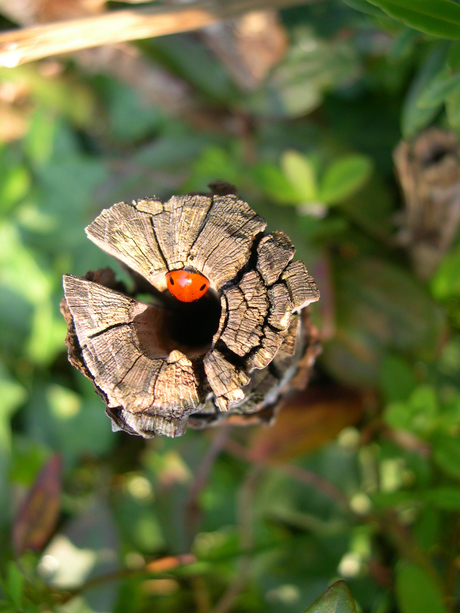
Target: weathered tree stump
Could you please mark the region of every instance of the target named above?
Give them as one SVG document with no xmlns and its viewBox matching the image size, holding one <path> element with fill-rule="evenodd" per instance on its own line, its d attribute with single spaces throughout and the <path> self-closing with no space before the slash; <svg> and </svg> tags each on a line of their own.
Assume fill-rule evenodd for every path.
<svg viewBox="0 0 460 613">
<path fill-rule="evenodd" d="M 65 274 L 61 309 L 68 324 L 67 344 L 70 362 L 93 382 L 97 392 L 103 399 L 114 430 L 122 430 L 148 438 L 160 434 L 173 437 L 182 435 L 188 425 L 199 428 L 229 420 L 234 423 L 251 423 L 271 420 L 277 408 L 290 391 L 304 388 L 319 348 L 316 331 L 310 324 L 307 306 L 319 299 L 318 288 L 301 261 L 291 262 L 296 250 L 284 232 L 263 233 L 266 223 L 225 184 L 215 184 L 211 195 L 174 196 L 165 204 L 155 198 L 117 204 L 102 212 L 86 230 L 88 237 L 105 251 L 121 261 L 131 273 L 136 285 L 131 292 L 117 282 L 110 268 L 87 273 L 83 279 Z M 181 302 L 168 293 L 165 273 L 181 269 L 199 273 L 210 281 L 210 288 L 202 298 L 192 303 Z M 141 302 L 134 297 L 139 291 L 152 293 L 152 303 Z"/>
<path fill-rule="evenodd" d="M 460 147 L 455 133 L 434 128 L 430 128 L 418 136 L 413 143 L 402 141 L 394 151 L 394 159 L 398 178 L 402 188 L 405 204 L 405 210 L 398 238 L 398 242 L 407 248 L 418 276 L 424 279 L 430 278 L 456 236 L 460 221 Z"/>
</svg>

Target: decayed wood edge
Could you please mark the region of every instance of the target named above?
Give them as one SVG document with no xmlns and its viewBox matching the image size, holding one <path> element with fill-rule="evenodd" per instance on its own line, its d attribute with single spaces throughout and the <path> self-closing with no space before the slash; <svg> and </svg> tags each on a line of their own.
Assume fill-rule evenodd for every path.
<svg viewBox="0 0 460 613">
<path fill-rule="evenodd" d="M 412 143 L 402 139 L 393 152 L 396 176 L 400 184 L 404 201 L 404 211 L 399 222 L 400 226 L 395 243 L 408 249 L 417 276 L 424 280 L 428 280 L 433 275 L 443 256 L 454 240 L 460 221 L 460 192 L 459 188 L 460 166 L 460 149 L 457 134 L 435 127 L 430 127 L 419 135 Z"/>
<path fill-rule="evenodd" d="M 136 40 L 189 31 L 205 27 L 220 21 L 236 17 L 249 11 L 271 8 L 280 9 L 301 4 L 309 4 L 320 0 L 272 0 L 268 3 L 263 0 L 227 0 L 223 2 L 212 2 L 206 0 L 190 5 L 181 5 L 154 7 L 146 7 L 115 11 L 96 16 L 50 23 L 6 32 L 0 35 L 0 66 L 11 67 L 51 56 L 104 45 L 111 45 L 132 40 Z"/>
<path fill-rule="evenodd" d="M 312 375 L 315 362 L 322 349 L 319 330 L 311 323 L 309 307 L 302 309 L 300 316 L 302 321 L 301 332 L 302 339 L 278 383 L 278 388 L 273 398 L 264 400 L 257 409 L 248 412 L 244 403 L 236 409 L 230 409 L 227 413 L 223 412 L 207 413 L 203 411 L 190 415 L 188 426 L 193 429 L 200 429 L 228 424 L 235 426 L 244 426 L 262 424 L 270 425 L 286 402 L 294 395 L 305 389 Z M 286 375 L 291 369 L 295 369 L 293 373 Z M 265 371 L 255 371 L 261 373 Z"/>
</svg>

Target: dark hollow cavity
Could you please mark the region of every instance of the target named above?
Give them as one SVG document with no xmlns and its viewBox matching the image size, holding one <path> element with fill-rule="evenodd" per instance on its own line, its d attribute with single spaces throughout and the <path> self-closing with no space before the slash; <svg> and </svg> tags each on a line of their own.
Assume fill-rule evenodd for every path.
<svg viewBox="0 0 460 613">
<path fill-rule="evenodd" d="M 212 339 L 218 328 L 221 312 L 220 302 L 218 296 L 213 292 L 210 289 L 203 297 L 196 301 L 187 303 L 175 300 L 168 305 L 171 314 L 168 320 L 168 330 L 169 334 L 173 340 L 180 344 L 192 347 L 199 347 L 211 344 Z"/>
</svg>

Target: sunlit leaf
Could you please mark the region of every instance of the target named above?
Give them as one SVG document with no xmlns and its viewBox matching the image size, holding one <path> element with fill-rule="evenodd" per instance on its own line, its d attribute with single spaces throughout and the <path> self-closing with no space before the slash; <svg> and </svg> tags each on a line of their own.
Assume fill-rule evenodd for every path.
<svg viewBox="0 0 460 613">
<path fill-rule="evenodd" d="M 299 196 L 295 188 L 278 167 L 272 164 L 261 163 L 251 171 L 253 175 L 263 192 L 265 193 L 277 203 L 284 204 L 299 204 Z"/>
<path fill-rule="evenodd" d="M 361 187 L 368 179 L 372 171 L 372 163 L 369 157 L 362 155 L 349 155 L 336 161 L 329 166 L 323 176 L 321 182 L 318 196 L 318 200 L 330 204 L 335 204 L 345 199 L 350 196 Z"/>
<path fill-rule="evenodd" d="M 460 248 L 455 248 L 444 257 L 431 281 L 431 288 L 434 295 L 438 300 L 445 300 L 452 298 L 460 297 L 460 275 L 458 274 L 460 267 Z"/>
<path fill-rule="evenodd" d="M 26 195 L 30 185 L 30 177 L 29 173 L 25 167 L 18 165 L 8 170 L 6 167 L 0 184 L 0 210 L 5 211 L 9 209 Z"/>
<path fill-rule="evenodd" d="M 332 585 L 329 589 L 304 611 L 304 613 L 357 613 L 357 610 L 348 587 L 344 581 L 338 581 Z"/>
<path fill-rule="evenodd" d="M 297 193 L 300 201 L 314 201 L 318 199 L 318 190 L 317 185 L 316 172 L 314 167 L 307 157 L 294 150 L 288 150 L 283 153 L 280 161 L 282 171 Z"/>
<path fill-rule="evenodd" d="M 412 393 L 406 402 L 395 402 L 390 404 L 385 411 L 384 416 L 385 421 L 392 427 L 398 429 L 406 429 L 422 435 L 428 435 L 435 425 L 439 410 L 438 401 L 435 389 L 428 385 L 419 385 Z"/>
<path fill-rule="evenodd" d="M 40 107 L 32 117 L 30 128 L 26 136 L 24 146 L 29 160 L 35 165 L 44 163 L 50 159 L 53 151 L 54 140 L 58 127 L 55 116 L 47 109 Z"/>
</svg>

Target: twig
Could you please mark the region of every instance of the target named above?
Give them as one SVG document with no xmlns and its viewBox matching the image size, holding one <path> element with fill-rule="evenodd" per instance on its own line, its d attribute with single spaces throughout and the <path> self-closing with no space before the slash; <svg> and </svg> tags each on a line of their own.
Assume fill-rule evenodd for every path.
<svg viewBox="0 0 460 613">
<path fill-rule="evenodd" d="M 347 511 L 353 512 L 350 508 L 348 500 L 345 494 L 333 484 L 315 473 L 304 468 L 294 465 L 274 460 L 265 459 L 263 460 L 257 460 L 256 463 L 261 466 L 274 468 L 284 472 L 295 479 L 313 487 L 338 504 Z M 250 458 L 248 452 L 242 445 L 231 439 L 226 442 L 225 448 L 229 453 L 246 461 L 254 463 L 254 459 Z"/>
<path fill-rule="evenodd" d="M 202 0 L 192 4 L 155 7 L 145 7 L 114 11 L 95 16 L 50 23 L 6 32 L 0 35 L 0 66 L 10 67 L 51 56 L 103 45 L 111 45 L 126 41 L 142 39 L 198 29 L 226 19 L 234 18 L 246 12 L 271 8 L 280 9 L 295 5 L 315 2 L 319 0 L 249 0 L 228 0 L 221 2 Z"/>
<path fill-rule="evenodd" d="M 254 546 L 253 539 L 253 534 L 254 496 L 258 481 L 263 467 L 256 465 L 251 467 L 240 489 L 238 499 L 238 508 L 239 526 L 241 549 L 244 553 L 239 561 L 237 574 L 233 581 L 212 610 L 211 613 L 228 613 L 231 609 L 236 599 L 244 588 L 248 580 L 252 559 L 251 552 Z"/>
<path fill-rule="evenodd" d="M 182 554 L 174 557 L 170 556 L 166 556 L 155 561 L 157 568 L 152 568 L 149 570 L 148 566 L 152 567 L 152 563 L 141 569 L 133 569 L 123 568 L 101 575 L 91 578 L 77 588 L 63 591 L 53 590 L 54 597 L 59 604 L 65 604 L 80 594 L 118 580 L 129 579 L 145 580 L 160 575 L 168 573 L 177 568 L 194 564 L 197 560 L 190 554 Z M 165 568 L 162 568 L 162 563 L 164 559 L 166 561 Z"/>
<path fill-rule="evenodd" d="M 218 431 L 214 437 L 212 443 L 200 462 L 199 468 L 189 491 L 189 498 L 186 507 L 185 517 L 187 521 L 186 526 L 186 530 L 188 537 L 188 545 L 190 545 L 195 535 L 200 515 L 200 509 L 197 500 L 206 483 L 213 465 L 223 448 L 228 438 L 231 428 L 228 426 L 223 426 Z"/>
</svg>

